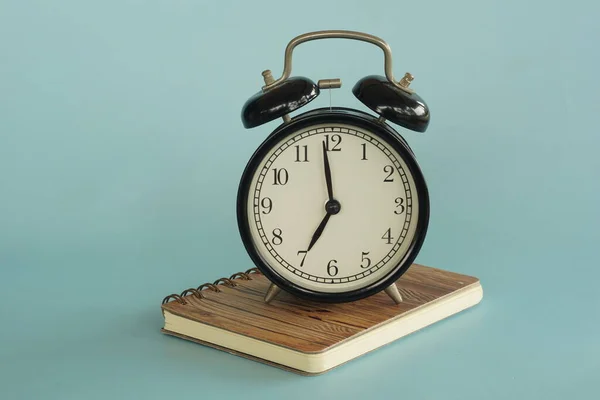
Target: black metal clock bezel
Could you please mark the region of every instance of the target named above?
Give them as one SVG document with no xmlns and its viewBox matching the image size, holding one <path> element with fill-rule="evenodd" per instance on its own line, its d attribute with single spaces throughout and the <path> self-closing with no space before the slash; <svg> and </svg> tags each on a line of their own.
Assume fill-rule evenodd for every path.
<svg viewBox="0 0 600 400">
<path fill-rule="evenodd" d="M 272 282 L 282 289 L 294 295 L 307 300 L 338 303 L 353 301 L 370 296 L 381 291 L 389 286 L 402 276 L 412 264 L 421 248 L 425 238 L 429 221 L 429 198 L 428 189 L 422 173 L 412 151 L 405 140 L 391 127 L 378 121 L 375 116 L 353 109 L 336 107 L 312 110 L 297 116 L 290 122 L 281 125 L 265 139 L 251 157 L 241 177 L 237 197 L 237 222 L 242 241 L 250 257 L 259 270 Z M 413 177 L 418 195 L 419 211 L 415 234 L 404 258 L 386 275 L 379 280 L 363 287 L 351 291 L 335 293 L 310 290 L 291 282 L 282 276 L 261 257 L 252 239 L 250 229 L 250 223 L 247 212 L 247 205 L 252 179 L 260 163 L 268 152 L 284 137 L 298 130 L 324 123 L 338 123 L 352 125 L 363 128 L 382 139 L 396 150 L 403 159 Z"/>
</svg>

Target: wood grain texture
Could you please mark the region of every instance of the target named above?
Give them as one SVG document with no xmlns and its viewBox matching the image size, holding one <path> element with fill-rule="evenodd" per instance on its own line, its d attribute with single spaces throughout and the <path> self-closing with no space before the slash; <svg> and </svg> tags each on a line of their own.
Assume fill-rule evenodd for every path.
<svg viewBox="0 0 600 400">
<path fill-rule="evenodd" d="M 354 302 L 337 304 L 319 303 L 299 299 L 285 292 L 280 293 L 269 305 L 262 301 L 270 283 L 262 274 L 250 274 L 251 280 L 234 279 L 235 287 L 219 285 L 220 291 L 202 290 L 203 299 L 191 294 L 183 297 L 186 304 L 172 301 L 162 305 L 163 310 L 187 319 L 304 353 L 319 353 L 341 344 L 385 323 L 405 315 L 424 305 L 478 282 L 477 278 L 417 264 L 413 264 L 409 269 L 396 283 L 404 301 L 397 306 L 384 292 Z"/>
</svg>

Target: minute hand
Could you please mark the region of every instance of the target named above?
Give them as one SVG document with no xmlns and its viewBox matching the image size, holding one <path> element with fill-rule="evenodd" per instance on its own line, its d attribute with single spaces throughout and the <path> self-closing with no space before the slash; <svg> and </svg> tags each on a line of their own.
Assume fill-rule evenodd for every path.
<svg viewBox="0 0 600 400">
<path fill-rule="evenodd" d="M 326 181 L 329 200 L 333 200 L 333 190 L 332 185 L 331 172 L 328 158 L 327 153 L 327 148 L 325 142 L 322 142 L 323 146 L 323 153 L 324 167 L 325 177 Z"/>
</svg>

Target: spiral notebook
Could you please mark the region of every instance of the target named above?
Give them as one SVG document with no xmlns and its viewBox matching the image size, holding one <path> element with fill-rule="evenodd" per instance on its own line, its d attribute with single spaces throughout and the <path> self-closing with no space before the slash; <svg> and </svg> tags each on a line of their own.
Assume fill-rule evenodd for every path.
<svg viewBox="0 0 600 400">
<path fill-rule="evenodd" d="M 263 299 L 270 283 L 257 269 L 252 269 L 168 296 L 163 299 L 162 310 L 164 317 L 163 333 L 192 341 L 240 356 L 305 375 L 320 374 L 418 330 L 475 305 L 482 299 L 483 293 L 478 278 L 416 264 L 413 264 L 396 283 L 404 301 L 397 305 L 383 292 L 355 302 L 336 304 L 305 301 L 282 291 L 271 303 L 266 304 Z"/>
</svg>

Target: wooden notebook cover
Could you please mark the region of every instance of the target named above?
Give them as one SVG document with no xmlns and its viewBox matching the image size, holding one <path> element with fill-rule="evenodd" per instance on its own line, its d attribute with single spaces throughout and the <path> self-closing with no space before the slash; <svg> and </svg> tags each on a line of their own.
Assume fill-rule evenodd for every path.
<svg viewBox="0 0 600 400">
<path fill-rule="evenodd" d="M 413 264 L 396 283 L 404 301 L 397 306 L 384 292 L 354 302 L 333 304 L 313 302 L 299 299 L 283 291 L 268 305 L 263 299 L 270 283 L 262 274 L 249 274 L 250 280 L 239 277 L 231 281 L 236 286 L 218 285 L 219 292 L 208 289 L 201 291 L 203 299 L 190 292 L 181 298 L 186 304 L 174 300 L 162 305 L 162 309 L 178 316 L 303 353 L 319 353 L 327 350 L 369 330 L 415 309 L 477 282 L 477 278 L 417 264 Z M 163 329 L 164 333 L 182 336 L 173 332 Z"/>
</svg>

